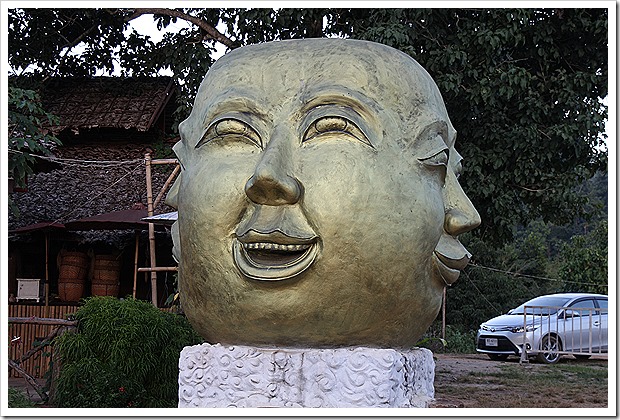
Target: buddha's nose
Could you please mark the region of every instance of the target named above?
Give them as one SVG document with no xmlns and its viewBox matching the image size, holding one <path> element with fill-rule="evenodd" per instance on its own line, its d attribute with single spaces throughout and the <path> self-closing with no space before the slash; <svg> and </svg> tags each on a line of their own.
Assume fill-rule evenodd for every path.
<svg viewBox="0 0 620 420">
<path fill-rule="evenodd" d="M 280 135 L 276 132 L 272 137 L 255 168 L 254 173 L 245 186 L 245 191 L 248 198 L 256 204 L 276 206 L 281 205 L 294 204 L 298 202 L 302 195 L 303 188 L 299 180 L 290 174 L 292 166 L 292 157 L 291 142 L 288 136 Z"/>
<path fill-rule="evenodd" d="M 480 225 L 481 219 L 476 209 L 472 206 L 467 211 L 463 211 L 460 209 L 450 209 L 445 216 L 444 228 L 449 234 L 455 237 L 463 233 L 470 231 Z"/>
<path fill-rule="evenodd" d="M 444 228 L 447 233 L 455 237 L 461 234 L 469 231 L 480 225 L 481 221 L 480 215 L 471 202 L 456 179 L 448 188 L 449 195 L 444 222 Z"/>
</svg>

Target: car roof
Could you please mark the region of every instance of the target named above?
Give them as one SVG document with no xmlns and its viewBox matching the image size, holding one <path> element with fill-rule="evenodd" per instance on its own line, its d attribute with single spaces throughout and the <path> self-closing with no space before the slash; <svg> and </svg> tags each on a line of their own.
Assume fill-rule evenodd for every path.
<svg viewBox="0 0 620 420">
<path fill-rule="evenodd" d="M 541 296 L 542 297 L 555 297 L 576 298 L 588 297 L 593 298 L 602 298 L 606 299 L 609 297 L 606 295 L 591 293 L 555 293 L 557 294 L 552 294 Z"/>
</svg>

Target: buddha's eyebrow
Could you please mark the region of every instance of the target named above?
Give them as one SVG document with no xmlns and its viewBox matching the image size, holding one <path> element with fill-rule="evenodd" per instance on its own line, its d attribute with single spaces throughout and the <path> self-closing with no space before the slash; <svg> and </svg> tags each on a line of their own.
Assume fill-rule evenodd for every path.
<svg viewBox="0 0 620 420">
<path fill-rule="evenodd" d="M 359 113 L 364 118 L 370 120 L 376 120 L 375 114 L 375 110 L 379 109 L 377 102 L 360 92 L 352 90 L 346 87 L 338 85 L 329 85 L 309 90 L 303 93 L 301 98 L 303 105 L 299 112 L 306 113 L 311 109 L 323 105 L 338 105 L 348 107 Z"/>
<path fill-rule="evenodd" d="M 202 120 L 206 123 L 215 116 L 231 112 L 235 112 L 253 114 L 263 119 L 267 119 L 267 115 L 262 109 L 261 111 L 260 103 L 248 90 L 229 89 L 214 97 L 209 100 L 210 105 L 207 106 Z"/>
</svg>

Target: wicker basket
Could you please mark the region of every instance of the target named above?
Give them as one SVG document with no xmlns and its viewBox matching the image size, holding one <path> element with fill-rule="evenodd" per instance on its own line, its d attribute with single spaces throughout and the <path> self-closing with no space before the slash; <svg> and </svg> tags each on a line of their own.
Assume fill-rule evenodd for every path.
<svg viewBox="0 0 620 420">
<path fill-rule="evenodd" d="M 118 296 L 119 290 L 119 283 L 121 263 L 120 259 L 112 255 L 97 255 L 95 258 L 91 289 L 91 294 L 94 296 Z"/>
<path fill-rule="evenodd" d="M 58 286 L 59 292 L 59 297 L 62 301 L 71 302 L 76 302 L 80 300 L 83 295 L 84 289 L 84 283 L 89 267 L 89 259 L 86 253 L 80 252 L 63 252 L 61 256 L 61 262 L 59 270 Z"/>
</svg>

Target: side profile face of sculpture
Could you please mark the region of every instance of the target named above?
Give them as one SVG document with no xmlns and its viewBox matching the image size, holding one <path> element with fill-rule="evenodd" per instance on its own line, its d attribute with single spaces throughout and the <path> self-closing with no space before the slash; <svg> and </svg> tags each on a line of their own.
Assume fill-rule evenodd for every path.
<svg viewBox="0 0 620 420">
<path fill-rule="evenodd" d="M 213 64 L 200 87 L 190 117 L 180 125 L 181 140 L 174 148 L 183 169 L 167 201 L 179 209 L 178 221 L 173 228 L 174 252 L 179 262 L 179 286 L 183 308 L 192 325 L 207 341 L 231 344 L 325 347 L 343 346 L 412 347 L 439 313 L 444 285 L 453 283 L 471 257 L 456 237 L 480 224 L 480 217 L 458 183 L 462 160 L 454 146 L 456 134 L 434 81 L 418 63 L 402 52 L 380 44 L 354 40 L 314 39 L 282 41 L 249 46 L 232 51 Z"/>
</svg>

